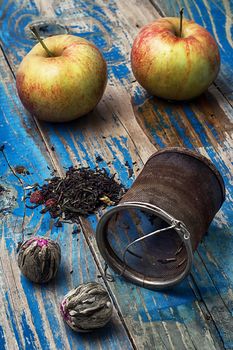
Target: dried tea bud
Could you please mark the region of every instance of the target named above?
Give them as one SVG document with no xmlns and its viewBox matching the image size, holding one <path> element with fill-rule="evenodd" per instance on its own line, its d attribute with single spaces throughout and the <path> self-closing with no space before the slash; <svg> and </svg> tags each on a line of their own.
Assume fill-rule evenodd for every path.
<svg viewBox="0 0 233 350">
<path fill-rule="evenodd" d="M 37 204 L 41 204 L 43 203 L 43 199 L 44 199 L 41 191 L 38 190 L 34 192 L 30 195 L 30 202 L 33 203 Z"/>
<path fill-rule="evenodd" d="M 51 198 L 49 199 L 45 202 L 45 206 L 47 207 L 51 207 L 57 203 L 57 201 L 55 199 Z"/>
<path fill-rule="evenodd" d="M 30 280 L 37 283 L 45 283 L 52 279 L 56 274 L 60 263 L 61 257 L 61 252 L 59 244 L 52 240 L 47 238 L 37 237 L 33 237 L 26 241 L 20 246 L 18 256 L 18 265 L 22 273 Z"/>
<path fill-rule="evenodd" d="M 93 282 L 82 284 L 77 287 L 69 292 L 64 298 L 60 305 L 61 313 L 64 319 L 69 326 L 74 330 L 78 332 L 85 332 L 92 331 L 99 328 L 103 327 L 110 319 L 112 315 L 113 308 L 111 300 L 105 288 L 99 283 Z"/>
</svg>

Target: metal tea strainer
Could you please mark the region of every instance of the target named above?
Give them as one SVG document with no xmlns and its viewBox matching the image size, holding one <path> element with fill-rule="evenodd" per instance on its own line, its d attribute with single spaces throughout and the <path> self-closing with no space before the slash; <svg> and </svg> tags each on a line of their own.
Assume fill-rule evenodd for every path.
<svg viewBox="0 0 233 350">
<path fill-rule="evenodd" d="M 198 153 L 182 148 L 167 148 L 152 155 L 148 160 L 132 187 L 124 196 L 118 205 L 104 214 L 97 227 L 97 244 L 104 259 L 114 270 L 129 280 L 142 286 L 154 289 L 160 289 L 172 286 L 181 281 L 190 271 L 194 252 L 203 236 L 207 230 L 214 216 L 221 206 L 225 198 L 225 188 L 221 175 L 215 167 L 209 160 Z"/>
</svg>

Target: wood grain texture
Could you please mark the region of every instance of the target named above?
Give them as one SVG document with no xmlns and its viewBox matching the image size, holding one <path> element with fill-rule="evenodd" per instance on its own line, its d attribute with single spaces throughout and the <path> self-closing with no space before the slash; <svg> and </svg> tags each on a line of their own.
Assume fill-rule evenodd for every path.
<svg viewBox="0 0 233 350">
<path fill-rule="evenodd" d="M 140 24 L 147 19 L 148 21 L 156 12 L 152 13 L 152 9 L 150 6 L 148 12 L 146 12 L 144 4 L 140 9 L 138 5 L 131 8 L 131 12 L 126 10 L 125 3 L 119 2 L 116 4 L 120 11 L 117 18 L 113 19 L 116 21 L 118 17 L 121 22 L 124 38 L 127 37 L 132 40 L 132 28 L 136 28 L 133 31 L 136 32 L 138 24 L 137 22 L 138 20 Z M 114 89 L 111 89 L 111 96 L 108 90 L 106 95 L 110 97 L 111 102 L 109 104 L 105 99 L 103 102 L 105 109 L 106 105 L 114 103 L 114 107 L 113 112 L 118 112 L 117 116 L 123 124 L 127 129 L 130 135 L 137 147 L 142 144 L 142 140 L 138 140 L 138 134 L 135 138 L 132 134 L 135 129 L 135 120 L 130 119 L 130 124 L 126 125 L 125 111 L 126 111 L 125 107 L 126 103 L 122 106 L 123 99 L 120 97 L 124 93 L 119 94 L 118 84 L 117 78 L 122 78 L 120 74 L 116 76 L 110 73 L 110 78 L 114 85 Z M 176 327 L 170 325 L 169 329 L 171 334 L 173 334 L 170 341 L 165 345 L 172 347 L 175 339 L 178 339 L 178 344 L 180 344 L 180 347 L 188 345 L 182 344 L 182 340 L 179 334 L 185 334 L 185 328 L 174 326 Z M 147 335 L 146 344 L 148 346 L 154 346 L 154 339 L 155 335 L 153 330 L 152 335 Z M 85 232 L 90 232 L 90 235 L 87 237 L 90 237 L 93 248 L 93 252 L 96 252 L 96 247 L 94 238 L 94 233 L 86 228 Z M 196 325 L 194 321 L 194 335 L 193 337 L 195 346 L 199 347 L 198 346 L 198 337 L 195 336 L 195 332 L 198 333 L 196 330 L 198 322 L 197 321 Z M 143 331 L 143 334 L 149 334 L 149 328 L 151 331 L 151 328 L 145 327 L 146 326 L 142 323 L 141 331 Z M 130 50 L 130 46 L 124 42 L 126 57 L 129 57 Z M 92 145 L 88 143 L 84 148 L 90 150 L 90 153 L 93 154 L 95 149 L 96 149 L 95 144 L 92 152 L 91 149 Z M 127 324 L 131 325 L 130 328 L 132 334 L 136 325 L 128 320 Z M 124 80 L 121 82 L 123 86 L 128 92 L 129 86 Z M 119 299 L 122 295 L 120 287 L 116 294 Z M 127 314 L 124 314 L 124 303 L 121 307 L 124 316 L 127 322 Z M 122 169 L 119 173 L 119 169 L 116 163 L 115 169 L 120 176 Z M 111 32 L 112 37 L 115 33 L 114 28 L 112 25 Z M 82 145 L 85 145 L 85 140 L 88 139 L 87 134 L 82 143 Z M 161 337 L 163 340 L 164 335 L 162 330 L 160 330 Z M 202 346 L 210 347 L 208 340 L 207 339 L 207 343 Z M 110 71 L 113 70 L 112 65 L 112 60 L 110 63 Z M 153 308 L 149 311 L 149 315 L 153 314 Z M 61 158 L 62 160 L 66 158 L 64 153 Z M 66 18 L 64 13 L 62 13 L 62 19 Z M 93 134 L 93 130 L 89 130 L 91 136 Z M 118 46 L 124 45 L 120 42 L 118 42 Z M 185 314 L 181 316 L 184 320 L 186 316 Z M 137 339 L 137 344 L 140 344 L 140 339 Z M 98 134 L 95 134 L 95 138 L 98 138 Z M 78 129 L 82 130 L 81 124 Z M 87 121 L 87 124 L 90 129 L 90 125 Z M 143 12 L 143 16 L 138 15 Z M 119 106 L 123 107 L 119 111 Z M 103 115 L 103 111 L 98 114 Z M 154 147 L 159 147 L 156 143 Z M 148 307 L 146 302 L 145 309 Z M 129 75 L 129 79 L 131 79 L 131 75 Z M 52 133 L 49 137 L 53 137 Z M 98 108 L 101 108 L 101 104 Z M 127 33 L 125 33 L 127 28 Z M 118 150 L 118 155 L 120 154 Z M 126 297 L 124 295 L 124 300 Z M 75 9 L 72 10 L 75 12 Z M 98 44 L 98 41 L 95 43 Z M 92 10 L 90 7 L 90 11 Z M 143 130 L 145 131 L 145 127 Z"/>
<path fill-rule="evenodd" d="M 5 160 L 0 152 L 0 162 L 1 174 L 0 183 L 5 189 L 13 192 L 15 200 L 12 195 L 11 205 L 0 207 L 0 247 L 1 251 L 0 260 L 0 294 L 1 304 L 0 319 L 1 333 L 0 348 L 9 350 L 26 349 L 118 349 L 122 346 L 126 349 L 133 348 L 116 311 L 111 322 L 104 331 L 95 332 L 92 337 L 77 335 L 64 324 L 59 312 L 59 303 L 65 294 L 72 288 L 81 283 L 93 280 L 98 280 L 99 271 L 82 233 L 72 236 L 73 226 L 66 224 L 61 230 L 54 227 L 49 215 L 41 216 L 38 210 L 32 211 L 27 208 L 25 223 L 25 237 L 29 238 L 33 235 L 49 236 L 59 242 L 62 248 L 62 260 L 61 267 L 55 280 L 48 284 L 39 286 L 31 283 L 21 275 L 17 265 L 16 254 L 17 243 L 22 239 L 22 218 L 24 210 L 23 191 L 18 181 L 9 170 Z M 17 96 L 14 79 L 0 51 L 0 130 L 0 145 L 5 144 L 5 152 L 12 166 L 21 165 L 25 166 L 31 175 L 21 176 L 25 186 L 38 182 L 43 182 L 44 178 L 48 178 L 53 167 L 46 148 L 39 135 L 33 119 L 25 113 Z"/>
<path fill-rule="evenodd" d="M 230 146 L 232 128 L 230 122 L 231 108 L 220 93 L 214 88 L 207 94 L 191 104 L 172 105 L 149 96 L 136 84 L 130 70 L 129 54 L 133 38 L 141 26 L 153 20 L 158 14 L 149 1 L 138 2 L 108 1 L 91 1 L 53 1 L 47 6 L 44 1 L 30 2 L 25 1 L 3 2 L 1 9 L 1 26 L 6 29 L 1 35 L 3 49 L 13 71 L 33 43 L 26 35 L 25 26 L 33 20 L 47 21 L 51 23 L 55 19 L 68 27 L 71 33 L 81 35 L 95 43 L 103 52 L 109 66 L 109 84 L 103 99 L 94 112 L 76 122 L 56 126 L 39 122 L 29 128 L 34 131 L 33 139 L 38 138 L 37 147 L 41 148 L 41 141 L 38 131 L 45 142 L 54 166 L 61 172 L 63 166 L 68 166 L 72 163 L 94 167 L 96 163 L 96 156 L 100 155 L 105 160 L 98 165 L 113 173 L 128 187 L 132 184 L 133 180 L 150 154 L 155 150 L 168 145 L 182 145 L 199 150 L 210 157 L 225 175 L 228 191 L 228 200 L 214 222 L 196 257 L 192 276 L 170 292 L 152 292 L 132 285 L 116 276 L 116 282 L 108 286 L 134 342 L 138 349 L 210 349 L 233 348 L 231 315 L 232 305 L 232 273 L 229 260 L 226 269 L 225 252 L 226 248 L 230 249 L 232 238 L 229 226 L 231 215 L 230 189 L 231 181 L 229 167 L 231 160 Z M 98 218 L 94 215 L 82 222 L 85 236 L 94 257 L 100 267 L 103 263 L 96 248 L 94 233 Z M 134 175 L 129 178 L 127 163 L 133 169 Z M 28 116 L 24 115 L 23 120 L 27 131 Z M 51 152 L 51 146 L 55 146 L 55 152 Z M 69 262 L 75 258 L 69 254 Z M 82 251 L 87 250 L 86 245 Z"/>
</svg>

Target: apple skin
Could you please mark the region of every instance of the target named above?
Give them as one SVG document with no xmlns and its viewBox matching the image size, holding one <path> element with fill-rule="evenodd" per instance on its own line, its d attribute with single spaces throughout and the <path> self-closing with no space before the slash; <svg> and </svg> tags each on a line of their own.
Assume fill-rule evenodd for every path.
<svg viewBox="0 0 233 350">
<path fill-rule="evenodd" d="M 19 66 L 16 77 L 16 84 L 19 96 L 25 108 L 39 119 L 51 122 L 66 122 L 80 117 L 88 113 L 97 105 L 103 94 L 107 83 L 107 65 L 101 53 L 93 44 L 82 38 L 71 35 L 58 35 L 47 38 L 43 40 L 45 44 L 55 57 L 50 57 L 39 43 L 33 47 L 31 51 L 26 55 Z"/>
<path fill-rule="evenodd" d="M 203 93 L 215 79 L 219 71 L 220 65 L 220 56 L 217 44 L 209 32 L 204 28 L 193 21 L 183 19 L 182 37 L 178 37 L 179 33 L 180 18 L 168 17 L 159 19 L 143 27 L 134 41 L 131 53 L 131 63 L 133 72 L 137 81 L 151 94 L 160 97 L 171 100 L 189 100 Z"/>
</svg>

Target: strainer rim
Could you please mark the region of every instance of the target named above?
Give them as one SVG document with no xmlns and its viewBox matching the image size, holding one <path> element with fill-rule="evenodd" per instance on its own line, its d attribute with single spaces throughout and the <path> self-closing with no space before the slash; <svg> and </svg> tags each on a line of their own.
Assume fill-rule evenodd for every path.
<svg viewBox="0 0 233 350">
<path fill-rule="evenodd" d="M 170 215 L 160 208 L 156 206 L 149 203 L 137 202 L 126 202 L 118 204 L 116 207 L 110 209 L 102 216 L 97 226 L 96 233 L 96 239 L 98 248 L 102 256 L 107 263 L 113 270 L 119 274 L 132 282 L 140 285 L 147 288 L 158 290 L 168 288 L 173 286 L 182 281 L 189 273 L 192 265 L 193 259 L 193 252 L 190 238 L 190 234 L 185 225 L 185 224 Z M 106 232 L 105 228 L 112 215 L 121 210 L 135 208 L 143 210 L 152 214 L 155 214 L 160 217 L 167 222 L 170 223 L 175 220 L 181 223 L 182 227 L 183 233 L 176 228 L 174 228 L 184 244 L 187 252 L 187 263 L 185 268 L 180 275 L 175 277 L 176 278 L 171 278 L 166 281 L 162 281 L 155 278 L 147 278 L 143 274 L 136 271 L 129 267 L 125 267 L 123 262 L 116 254 L 109 244 L 106 239 Z M 184 234 L 185 234 L 189 237 L 184 240 Z"/>
</svg>

